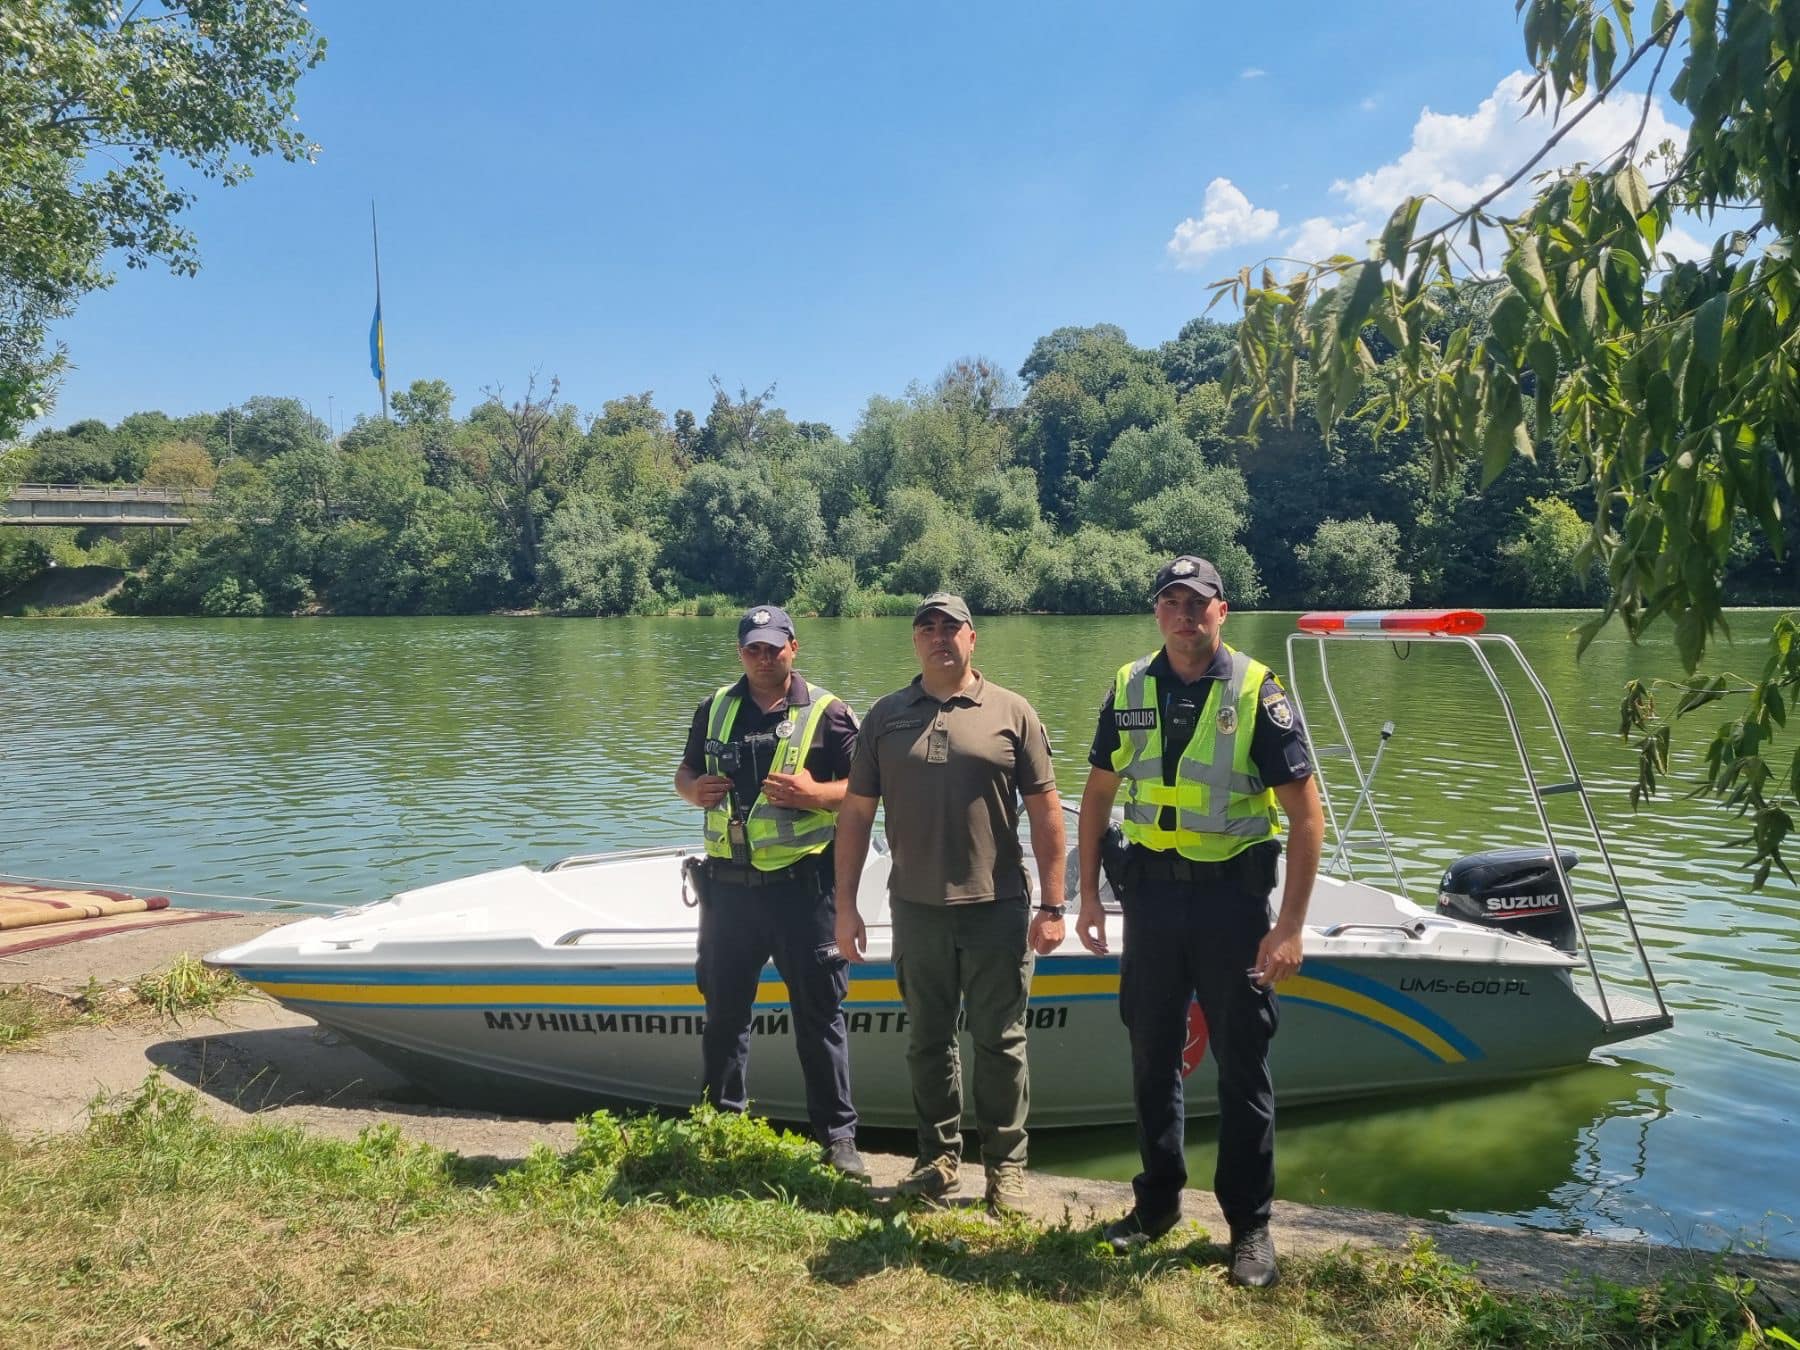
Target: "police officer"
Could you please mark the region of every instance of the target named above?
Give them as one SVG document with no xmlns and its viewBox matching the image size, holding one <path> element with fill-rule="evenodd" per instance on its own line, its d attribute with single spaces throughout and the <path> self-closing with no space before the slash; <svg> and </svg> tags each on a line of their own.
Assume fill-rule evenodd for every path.
<svg viewBox="0 0 1800 1350">
<path fill-rule="evenodd" d="M 844 1002 L 849 968 L 835 945 L 833 842 L 858 727 L 854 714 L 840 699 L 793 672 L 799 645 L 788 613 L 769 604 L 746 611 L 737 630 L 743 677 L 717 691 L 696 710 L 674 786 L 683 799 L 703 809 L 706 858 L 703 864 L 696 975 L 707 1013 L 702 1042 L 704 1093 L 721 1110 L 742 1112 L 748 1105 L 746 1079 L 753 1008 L 765 963 L 771 959 L 787 988 L 811 1125 L 831 1167 L 860 1180 L 869 1176 L 854 1142 L 857 1117 L 851 1102 Z"/>
<path fill-rule="evenodd" d="M 1165 643 L 1159 651 L 1120 667 L 1101 711 L 1080 811 L 1078 937 L 1091 952 L 1106 952 L 1105 919 L 1098 892 L 1103 846 L 1115 800 L 1123 789 L 1123 833 L 1129 844 L 1119 878 L 1125 930 L 1119 1005 L 1129 1036 L 1142 1171 L 1134 1180 L 1135 1207 L 1103 1230 L 1105 1239 L 1121 1252 L 1165 1233 L 1178 1222 L 1185 1167 L 1183 1065 L 1190 1002 L 1197 999 L 1218 1071 L 1219 1133 L 1215 1190 L 1230 1229 L 1232 1281 L 1265 1288 L 1278 1278 L 1268 1225 L 1274 1184 L 1274 1099 L 1267 1052 L 1279 1018 L 1272 987 L 1300 967 L 1302 927 L 1319 860 L 1324 822 L 1303 732 L 1291 702 L 1269 668 L 1222 643 L 1221 633 L 1229 608 L 1217 570 L 1205 559 L 1182 555 L 1164 566 L 1153 581 L 1153 611 Z M 1271 928 L 1268 903 L 1276 880 L 1281 813 L 1291 829 L 1282 905 Z"/>
</svg>

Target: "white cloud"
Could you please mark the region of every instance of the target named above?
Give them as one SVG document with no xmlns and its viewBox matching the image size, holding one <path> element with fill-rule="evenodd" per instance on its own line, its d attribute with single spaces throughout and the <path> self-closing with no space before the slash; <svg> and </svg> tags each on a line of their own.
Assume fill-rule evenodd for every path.
<svg viewBox="0 0 1800 1350">
<path fill-rule="evenodd" d="M 1694 216 L 1677 213 L 1676 220 L 1672 220 L 1656 245 L 1658 255 L 1667 253 L 1682 261 L 1701 261 L 1711 256 L 1712 244 L 1702 240 L 1683 228 L 1677 221 L 1685 219 L 1698 226 L 1702 223 Z"/>
<path fill-rule="evenodd" d="M 1198 266 L 1204 258 L 1222 249 L 1268 238 L 1279 228 L 1279 215 L 1275 210 L 1254 208 L 1245 194 L 1225 177 L 1212 179 L 1206 188 L 1201 215 L 1183 220 L 1176 228 L 1166 247 L 1178 267 L 1187 268 Z"/>
<path fill-rule="evenodd" d="M 1335 182 L 1331 190 L 1357 212 L 1384 218 L 1407 196 L 1432 194 L 1456 209 L 1465 208 L 1501 184 L 1547 140 L 1556 126 L 1547 110 L 1527 113 L 1524 92 L 1530 77 L 1522 71 L 1505 76 L 1472 114 L 1461 115 L 1422 110 L 1413 129 L 1410 147 L 1395 160 L 1354 178 Z M 1602 104 L 1577 125 L 1531 173 L 1492 204 L 1495 212 L 1517 212 L 1530 199 L 1535 175 L 1578 162 L 1595 163 L 1610 159 L 1631 138 L 1642 110 L 1642 103 L 1630 99 Z M 1659 105 L 1652 105 L 1641 144 L 1652 148 L 1666 138 L 1682 144 L 1685 134 L 1666 119 Z M 1579 103 L 1564 110 L 1563 122 L 1580 111 Z"/>
<path fill-rule="evenodd" d="M 1317 261 L 1341 253 L 1361 257 L 1367 255 L 1367 241 L 1379 233 L 1379 227 L 1372 227 L 1368 221 L 1360 217 L 1335 220 L 1323 216 L 1308 218 L 1298 226 L 1283 249 L 1288 255 L 1303 262 Z"/>
<path fill-rule="evenodd" d="M 1379 106 L 1379 100 L 1373 96 L 1368 96 L 1361 99 L 1358 106 L 1361 110 L 1366 112 L 1373 111 Z"/>
<path fill-rule="evenodd" d="M 1265 77 L 1268 73 L 1265 69 L 1258 67 L 1248 67 L 1241 72 L 1240 78 L 1246 80 L 1251 80 Z"/>
<path fill-rule="evenodd" d="M 1445 217 L 1445 208 L 1464 209 L 1506 181 L 1554 132 L 1558 124 L 1546 110 L 1528 112 L 1524 93 L 1530 77 L 1522 71 L 1506 75 L 1470 114 L 1440 113 L 1425 107 L 1413 126 L 1409 146 L 1395 158 L 1364 173 L 1332 182 L 1330 193 L 1341 209 L 1314 215 L 1282 231 L 1275 252 L 1313 262 L 1342 252 L 1363 257 L 1397 205 L 1408 196 L 1436 197 L 1445 207 L 1428 201 L 1420 217 L 1426 225 Z M 1214 252 L 1271 238 L 1280 228 L 1276 211 L 1256 209 L 1229 180 L 1215 177 L 1206 190 L 1203 214 L 1180 222 L 1167 246 L 1178 267 L 1194 267 Z M 1579 163 L 1593 164 L 1609 162 L 1635 133 L 1643 103 L 1628 97 L 1590 111 L 1531 172 L 1489 206 L 1495 214 L 1518 213 L 1534 195 L 1537 176 Z M 1705 256 L 1710 246 L 1681 225 L 1706 233 L 1706 224 L 1683 216 L 1666 234 L 1658 249 L 1683 258 Z M 1686 139 L 1657 102 L 1649 110 L 1640 144 L 1646 150 L 1668 140 L 1681 147 Z M 1582 111 L 1579 102 L 1563 110 L 1562 123 Z M 1378 103 L 1374 96 L 1361 100 L 1366 111 Z M 1234 264 L 1253 260 L 1246 256 L 1229 259 Z"/>
</svg>

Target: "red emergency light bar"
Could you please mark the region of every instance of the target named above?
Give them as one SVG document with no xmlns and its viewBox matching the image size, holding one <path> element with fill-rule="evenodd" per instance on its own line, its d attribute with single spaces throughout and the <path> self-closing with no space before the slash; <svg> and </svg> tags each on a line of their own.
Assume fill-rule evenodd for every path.
<svg viewBox="0 0 1800 1350">
<path fill-rule="evenodd" d="M 1454 636 L 1464 636 L 1481 632 L 1485 626 L 1485 614 L 1467 609 L 1417 610 L 1316 612 L 1301 615 L 1297 621 L 1298 631 L 1323 634 L 1339 632 L 1383 632 Z"/>
</svg>

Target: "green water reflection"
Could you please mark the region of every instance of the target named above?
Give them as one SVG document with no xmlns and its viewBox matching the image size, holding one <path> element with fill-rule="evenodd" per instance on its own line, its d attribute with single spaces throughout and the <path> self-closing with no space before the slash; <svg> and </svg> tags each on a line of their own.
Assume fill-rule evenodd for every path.
<svg viewBox="0 0 1800 1350">
<path fill-rule="evenodd" d="M 731 620 L 455 620 L 80 621 L 0 624 L 0 700 L 7 714 L 0 774 L 0 872 L 346 904 L 482 869 L 577 852 L 693 838 L 699 822 L 668 786 L 692 706 L 734 671 Z M 1536 1083 L 1447 1100 L 1381 1102 L 1283 1113 L 1279 1186 L 1285 1198 L 1694 1240 L 1760 1235 L 1777 1251 L 1800 1255 L 1791 1139 L 1800 1113 L 1800 1037 L 1793 978 L 1800 956 L 1800 906 L 1791 887 L 1751 894 L 1739 863 L 1738 822 L 1704 804 L 1668 795 L 1635 815 L 1624 798 L 1636 766 L 1614 733 L 1620 684 L 1629 676 L 1673 674 L 1672 653 L 1606 634 L 1576 663 L 1570 614 L 1505 614 L 1495 622 L 1522 643 L 1556 700 L 1622 880 L 1678 1021 L 1673 1031 L 1621 1047 L 1605 1063 Z M 1374 793 L 1413 898 L 1428 901 L 1443 864 L 1465 851 L 1535 840 L 1535 825 L 1498 710 L 1476 671 L 1447 651 L 1373 644 L 1332 656 L 1338 691 L 1356 747 L 1367 756 L 1384 718 L 1397 723 Z M 1078 791 L 1097 707 L 1116 665 L 1155 644 L 1148 617 L 982 619 L 976 664 L 1037 703 L 1057 747 L 1064 791 Z M 913 672 L 905 621 L 805 621 L 801 668 L 861 709 Z M 1136 1168 L 1130 1130 L 1039 1135 L 1036 1163 L 1123 1178 Z M 1233 614 L 1229 640 L 1284 670 L 1291 615 Z M 1189 1167 L 1200 1184 L 1211 1174 L 1210 1126 L 1195 1125 Z M 1327 740 L 1313 664 L 1297 670 L 1316 736 Z M 1697 724 L 1677 750 L 1678 774 L 1711 729 Z M 1584 857 L 1576 882 L 1599 879 L 1593 849 L 1571 834 Z M 1578 824 L 1571 798 L 1554 798 L 1558 828 Z M 1382 855 L 1363 841 L 1358 872 L 1373 872 Z M 1749 640 L 1767 627 L 1747 613 L 1733 624 Z M 1624 943 L 1616 926 L 1598 935 L 1609 953 Z M 1548 782 L 1557 777 L 1547 755 L 1533 758 Z M 1726 664 L 1760 664 L 1747 649 Z"/>
</svg>

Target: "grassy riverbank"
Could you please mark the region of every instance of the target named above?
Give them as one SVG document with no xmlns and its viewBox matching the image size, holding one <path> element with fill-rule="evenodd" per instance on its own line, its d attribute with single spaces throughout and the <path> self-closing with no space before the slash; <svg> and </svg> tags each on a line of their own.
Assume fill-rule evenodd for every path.
<svg viewBox="0 0 1800 1350">
<path fill-rule="evenodd" d="M 1051 1345 L 1686 1345 L 1793 1344 L 1771 1328 L 1781 1317 L 1756 1290 L 1732 1281 L 1639 1289 L 1605 1286 L 1551 1299 L 1496 1294 L 1425 1247 L 1395 1259 L 1346 1254 L 1288 1262 L 1286 1283 L 1266 1296 L 1230 1289 L 1223 1277 L 1220 1248 L 1191 1227 L 1126 1260 L 1103 1253 L 1090 1229 L 990 1222 L 970 1212 L 904 1213 L 815 1167 L 811 1145 L 753 1122 L 701 1112 L 681 1120 L 590 1118 L 573 1150 L 503 1166 L 410 1143 L 386 1126 L 344 1143 L 284 1128 L 222 1126 L 197 1114 L 193 1096 L 153 1080 L 136 1096 L 99 1110 L 85 1133 L 29 1143 L 0 1138 L 0 1341 L 8 1346 L 116 1344 L 306 1346 L 633 1343 Z"/>
<path fill-rule="evenodd" d="M 167 966 L 121 986 L 106 987 L 91 978 L 87 988 L 69 997 L 28 985 L 0 985 L 0 1051 L 25 1044 L 50 1033 L 72 1027 L 101 1025 L 146 1016 L 177 1018 L 184 1013 L 210 1013 L 229 1000 L 250 993 L 248 987 L 230 973 L 210 970 L 193 954 L 184 954 Z"/>
</svg>

